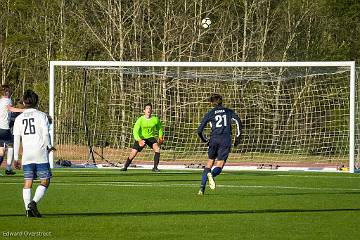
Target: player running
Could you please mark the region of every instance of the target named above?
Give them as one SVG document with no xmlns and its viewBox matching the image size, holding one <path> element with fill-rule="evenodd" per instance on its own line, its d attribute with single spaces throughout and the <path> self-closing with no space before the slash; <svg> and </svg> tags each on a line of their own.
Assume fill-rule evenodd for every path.
<svg viewBox="0 0 360 240">
<path fill-rule="evenodd" d="M 49 132 L 49 122 L 46 114 L 36 109 L 38 102 L 38 95 L 31 90 L 26 90 L 23 96 L 23 102 L 25 111 L 16 118 L 13 131 L 14 135 L 14 164 L 16 168 L 20 169 L 20 162 L 18 162 L 20 142 L 22 143 L 23 154 L 22 155 L 22 164 L 24 175 L 24 179 L 23 198 L 27 217 L 42 217 L 37 208 L 37 203 L 43 198 L 50 183 L 50 179 L 52 175 L 50 168 L 48 156 L 49 151 L 56 150 L 51 146 Z M 33 198 L 31 199 L 31 192 L 33 180 L 40 178 L 40 184 L 37 188 Z"/>
<path fill-rule="evenodd" d="M 208 157 L 209 159 L 206 166 L 203 171 L 200 189 L 198 193 L 200 195 L 204 194 L 207 181 L 209 181 L 209 187 L 214 190 L 216 186 L 215 183 L 214 178 L 220 174 L 225 164 L 231 149 L 232 141 L 232 129 L 231 122 L 234 121 L 236 125 L 236 136 L 234 146 L 240 145 L 242 124 L 240 119 L 233 110 L 226 108 L 222 106 L 222 96 L 218 94 L 212 94 L 209 100 L 213 107 L 203 118 L 198 129 L 198 134 L 202 141 L 208 143 Z M 208 122 L 211 128 L 211 132 L 210 139 L 205 138 L 203 132 Z M 216 160 L 216 165 L 211 172 L 211 170 L 215 162 Z"/>
<path fill-rule="evenodd" d="M 154 153 L 154 166 L 152 171 L 159 172 L 158 168 L 160 157 L 160 146 L 164 141 L 164 136 L 163 127 L 161 122 L 159 118 L 155 116 L 152 116 L 152 103 L 147 103 L 144 108 L 144 115 L 138 118 L 134 126 L 133 130 L 133 134 L 135 141 L 133 145 L 131 150 L 130 155 L 127 159 L 121 171 L 126 171 L 129 166 L 134 158 L 136 157 L 137 153 L 142 151 L 145 147 L 147 145 L 153 149 Z"/>
</svg>

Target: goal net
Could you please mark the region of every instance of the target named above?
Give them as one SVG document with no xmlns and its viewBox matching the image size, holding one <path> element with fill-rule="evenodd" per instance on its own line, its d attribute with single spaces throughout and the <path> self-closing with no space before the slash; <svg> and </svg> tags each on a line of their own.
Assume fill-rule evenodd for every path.
<svg viewBox="0 0 360 240">
<path fill-rule="evenodd" d="M 218 93 L 222 95 L 224 105 L 238 113 L 244 125 L 242 144 L 237 148 L 233 148 L 229 158 L 229 163 L 240 162 L 251 165 L 268 164 L 309 166 L 314 168 L 327 165 L 348 167 L 350 172 L 354 171 L 358 151 L 355 147 L 358 141 L 355 132 L 355 93 L 356 88 L 353 62 L 277 63 L 214 63 L 128 62 L 61 62 L 50 62 L 50 115 L 54 117 L 52 133 L 57 150 L 54 154 L 54 160 L 68 160 L 79 163 L 123 163 L 128 156 L 133 143 L 132 128 L 137 118 L 143 114 L 143 108 L 146 103 L 152 103 L 154 112 L 163 122 L 165 134 L 165 141 L 161 151 L 161 163 L 167 162 L 183 164 L 198 163 L 207 160 L 207 146 L 200 141 L 197 135 L 197 128 L 202 118 L 211 107 L 207 100 L 211 93 Z M 146 149 L 137 156 L 138 161 L 153 160 L 152 149 Z"/>
</svg>

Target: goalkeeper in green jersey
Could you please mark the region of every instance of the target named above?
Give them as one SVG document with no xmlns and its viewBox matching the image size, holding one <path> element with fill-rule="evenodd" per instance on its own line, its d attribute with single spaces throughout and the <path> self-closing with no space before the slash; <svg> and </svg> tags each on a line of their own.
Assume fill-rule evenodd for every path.
<svg viewBox="0 0 360 240">
<path fill-rule="evenodd" d="M 137 153 L 142 151 L 147 145 L 153 149 L 154 153 L 154 166 L 152 171 L 157 172 L 159 171 L 158 166 L 160 158 L 160 146 L 164 140 L 164 136 L 163 127 L 161 122 L 158 117 L 152 115 L 152 107 L 151 103 L 147 103 L 144 108 L 144 115 L 138 118 L 134 126 L 133 130 L 133 134 L 135 141 L 132 147 L 130 155 L 125 162 L 124 167 L 120 170 L 126 171 L 129 166 L 134 158 L 136 157 Z"/>
</svg>

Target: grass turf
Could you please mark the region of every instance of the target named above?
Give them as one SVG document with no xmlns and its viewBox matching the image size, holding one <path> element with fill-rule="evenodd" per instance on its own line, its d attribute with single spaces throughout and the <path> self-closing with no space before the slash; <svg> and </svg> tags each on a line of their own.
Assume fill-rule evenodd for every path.
<svg viewBox="0 0 360 240">
<path fill-rule="evenodd" d="M 201 175 L 201 171 L 162 171 L 156 174 L 148 170 L 130 170 L 126 172 L 115 170 L 67 169 L 56 169 L 49 189 L 45 197 L 38 206 L 43 218 L 25 218 L 22 197 L 22 176 L 20 171 L 16 176 L 0 177 L 1 204 L 0 209 L 0 238 L 17 239 L 29 234 L 46 239 L 210 239 L 358 239 L 357 230 L 360 219 L 360 175 L 340 173 L 280 172 L 263 171 L 243 172 L 224 172 L 216 179 L 217 187 L 214 191 L 207 188 L 204 196 L 197 196 Z M 38 183 L 33 188 L 33 194 Z M 8 237 L 12 234 L 18 236 Z"/>
</svg>

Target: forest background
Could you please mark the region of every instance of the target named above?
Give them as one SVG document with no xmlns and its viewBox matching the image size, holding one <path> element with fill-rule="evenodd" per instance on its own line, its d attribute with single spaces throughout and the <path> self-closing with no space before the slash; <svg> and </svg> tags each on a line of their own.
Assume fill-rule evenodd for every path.
<svg viewBox="0 0 360 240">
<path fill-rule="evenodd" d="M 15 95 L 21 96 L 24 89 L 33 88 L 46 100 L 48 93 L 48 65 L 50 60 L 177 61 L 312 61 L 359 60 L 360 52 L 360 2 L 356 0 L 205 0 L 49 0 L 0 0 L 0 61 L 1 83 L 14 85 Z M 203 29 L 200 24 L 203 17 L 210 17 L 213 23 L 209 29 Z"/>
</svg>

